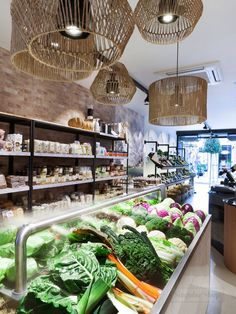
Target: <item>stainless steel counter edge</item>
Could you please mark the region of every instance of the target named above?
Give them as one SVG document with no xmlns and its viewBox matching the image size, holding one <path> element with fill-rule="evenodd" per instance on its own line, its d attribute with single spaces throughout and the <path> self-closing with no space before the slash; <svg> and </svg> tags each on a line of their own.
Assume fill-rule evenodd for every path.
<svg viewBox="0 0 236 314">
<path fill-rule="evenodd" d="M 16 283 L 15 289 L 12 294 L 12 299 L 19 300 L 21 296 L 25 295 L 27 288 L 27 270 L 26 263 L 27 265 L 26 243 L 29 236 L 37 232 L 45 229 L 55 224 L 63 223 L 79 217 L 83 214 L 88 214 L 104 208 L 112 206 L 118 203 L 123 202 L 128 200 L 146 195 L 161 190 L 162 195 L 165 196 L 165 185 L 161 184 L 149 189 L 144 189 L 143 191 L 112 199 L 89 207 L 85 209 L 72 211 L 68 213 L 62 214 L 56 217 L 52 217 L 47 219 L 25 225 L 19 229 L 16 237 L 15 246 Z"/>
<path fill-rule="evenodd" d="M 156 303 L 153 307 L 151 313 L 152 314 L 160 314 L 163 309 L 166 302 L 171 295 L 171 293 L 178 282 L 178 279 L 180 279 L 190 260 L 190 258 L 194 252 L 206 229 L 211 220 L 211 215 L 208 215 L 202 226 L 200 230 L 194 238 L 187 251 L 175 270 L 169 281 L 163 290 L 162 294 L 161 295 Z"/>
</svg>

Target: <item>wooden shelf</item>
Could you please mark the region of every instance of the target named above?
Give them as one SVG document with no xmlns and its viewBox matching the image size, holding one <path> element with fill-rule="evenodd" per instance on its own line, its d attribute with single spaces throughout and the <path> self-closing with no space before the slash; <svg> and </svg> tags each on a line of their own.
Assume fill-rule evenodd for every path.
<svg viewBox="0 0 236 314">
<path fill-rule="evenodd" d="M 113 159 L 118 160 L 122 159 L 126 160 L 129 158 L 126 156 L 96 156 L 96 159 Z"/>
<path fill-rule="evenodd" d="M 29 186 L 25 186 L 17 188 L 12 188 L 0 189 L 0 195 L 15 193 L 26 192 L 24 191 L 29 191 Z"/>
<path fill-rule="evenodd" d="M 86 159 L 94 159 L 94 155 L 86 155 L 70 154 L 64 154 L 48 153 L 34 153 L 34 156 L 37 157 L 41 157 L 58 158 L 69 158 Z"/>
<path fill-rule="evenodd" d="M 97 177 L 95 181 L 98 182 L 107 181 L 114 180 L 123 179 L 127 179 L 128 176 L 126 175 L 124 176 L 117 176 L 111 177 L 113 176 L 109 177 L 98 178 Z"/>
<path fill-rule="evenodd" d="M 185 181 L 190 179 L 190 177 L 187 177 L 182 179 L 171 183 L 165 184 L 167 188 L 168 187 L 176 184 L 179 184 L 185 182 Z"/>
<path fill-rule="evenodd" d="M 178 169 L 182 169 L 187 167 L 190 165 L 185 165 L 181 166 L 166 166 L 160 167 L 156 166 L 162 170 L 171 170 L 174 169 L 172 170 Z"/>
<path fill-rule="evenodd" d="M 77 185 L 92 183 L 93 181 L 93 179 L 89 179 L 91 180 L 72 181 L 68 182 L 56 183 L 49 184 L 35 185 L 33 186 L 33 190 L 37 190 L 53 188 L 62 187 Z"/>
<path fill-rule="evenodd" d="M 19 157 L 23 156 L 30 157 L 31 153 L 30 155 L 30 152 L 12 152 L 14 151 L 10 152 L 4 151 L 0 151 L 0 156 L 19 156 Z"/>
</svg>

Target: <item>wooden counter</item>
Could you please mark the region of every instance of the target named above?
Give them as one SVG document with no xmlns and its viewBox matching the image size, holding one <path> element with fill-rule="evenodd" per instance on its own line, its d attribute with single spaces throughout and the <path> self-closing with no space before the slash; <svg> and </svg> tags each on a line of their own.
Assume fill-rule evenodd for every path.
<svg viewBox="0 0 236 314">
<path fill-rule="evenodd" d="M 224 262 L 226 267 L 232 272 L 236 274 L 236 242 L 235 244 L 236 238 L 236 206 L 225 204 L 224 211 Z"/>
</svg>

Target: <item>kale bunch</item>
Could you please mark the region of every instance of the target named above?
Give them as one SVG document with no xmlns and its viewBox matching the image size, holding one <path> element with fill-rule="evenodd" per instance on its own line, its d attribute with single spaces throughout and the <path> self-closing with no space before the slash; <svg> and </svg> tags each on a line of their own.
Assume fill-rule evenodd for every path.
<svg viewBox="0 0 236 314">
<path fill-rule="evenodd" d="M 136 229 L 129 226 L 124 226 L 123 228 L 129 230 L 125 234 L 121 234 L 117 236 L 109 227 L 106 226 L 102 228 L 102 231 L 106 233 L 111 242 L 114 252 L 116 255 L 127 268 L 130 272 L 134 274 L 138 279 L 154 284 L 158 284 L 158 286 L 163 287 L 169 279 L 173 271 L 173 270 L 161 261 L 154 248 L 152 244 L 148 238 L 145 232 L 139 233 Z"/>
</svg>

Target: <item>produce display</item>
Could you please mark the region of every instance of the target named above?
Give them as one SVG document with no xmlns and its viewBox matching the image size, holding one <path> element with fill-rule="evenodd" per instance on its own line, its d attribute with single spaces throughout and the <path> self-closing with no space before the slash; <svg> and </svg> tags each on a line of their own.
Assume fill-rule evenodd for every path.
<svg viewBox="0 0 236 314">
<path fill-rule="evenodd" d="M 30 236 L 27 242 L 27 277 L 29 281 L 27 296 L 23 297 L 17 310 L 18 314 L 64 313 L 73 314 L 111 314 L 115 313 L 126 314 L 148 314 L 159 297 L 162 291 L 194 237 L 200 229 L 206 217 L 205 213 L 200 210 L 194 211 L 191 205 L 187 204 L 181 205 L 168 198 L 159 204 L 156 198 L 144 197 L 118 204 L 89 215 L 85 215 L 75 221 L 53 226 L 49 229 Z M 0 283 L 8 287 L 12 287 L 15 279 L 14 250 L 14 241 L 17 229 L 13 225 L 0 229 Z"/>
</svg>

